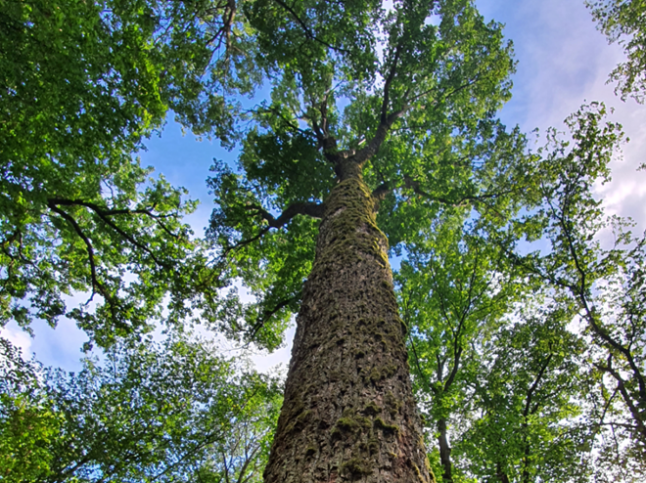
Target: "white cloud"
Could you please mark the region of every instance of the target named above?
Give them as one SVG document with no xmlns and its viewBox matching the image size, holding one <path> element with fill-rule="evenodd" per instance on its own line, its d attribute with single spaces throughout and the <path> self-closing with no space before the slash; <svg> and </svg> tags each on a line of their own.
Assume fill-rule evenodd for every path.
<svg viewBox="0 0 646 483">
<path fill-rule="evenodd" d="M 12 345 L 21 349 L 23 357 L 28 357 L 33 340 L 28 333 L 24 331 L 14 323 L 11 323 L 0 329 L 0 336 L 8 340 Z"/>
</svg>

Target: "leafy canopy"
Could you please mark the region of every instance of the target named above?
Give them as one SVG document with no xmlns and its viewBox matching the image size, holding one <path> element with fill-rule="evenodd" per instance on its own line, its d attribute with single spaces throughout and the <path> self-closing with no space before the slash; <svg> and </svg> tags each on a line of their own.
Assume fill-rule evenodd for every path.
<svg viewBox="0 0 646 483">
<path fill-rule="evenodd" d="M 161 127 L 169 110 L 174 112 L 177 120 L 197 134 L 217 135 L 227 146 L 233 142 L 233 125 L 238 105 L 232 93 L 250 93 L 260 77 L 254 63 L 255 53 L 246 22 L 235 16 L 237 7 L 233 2 L 132 1 L 112 0 L 89 2 L 37 0 L 33 2 L 0 1 L 2 33 L 0 40 L 0 80 L 3 92 L 0 102 L 0 324 L 13 320 L 26 328 L 35 316 L 53 325 L 62 314 L 73 318 L 100 344 L 107 345 L 126 333 L 146 329 L 155 317 L 159 317 L 165 294 L 171 294 L 169 319 L 177 321 L 189 314 L 188 301 L 215 285 L 205 272 L 204 258 L 182 217 L 194 209 L 195 203 L 187 199 L 185 189 L 171 187 L 162 177 L 153 178 L 133 155 L 153 131 Z M 68 308 L 63 296 L 87 291 L 90 303 Z"/>
<path fill-rule="evenodd" d="M 242 305 L 236 292 L 231 290 L 226 307 L 210 317 L 231 335 L 252 338 L 272 347 L 277 344 L 290 314 L 297 309 L 302 285 L 312 266 L 317 225 L 313 218 L 321 217 L 324 201 L 338 180 L 357 168 L 380 204 L 378 222 L 396 253 L 446 208 L 459 205 L 499 225 L 531 195 L 519 188 L 532 177 L 519 163 L 525 142 L 518 131 L 507 132 L 494 117 L 495 112 L 509 97 L 509 75 L 513 70 L 510 44 L 503 42 L 500 24 L 485 23 L 470 0 L 396 1 L 390 11 L 383 10 L 380 3 L 341 3 L 300 2 L 284 17 L 277 14 L 284 7 L 281 2 L 255 2 L 249 19 L 265 52 L 271 90 L 270 99 L 254 111 L 236 170 L 218 161 L 210 182 L 217 206 L 212 216 L 209 236 L 219 249 L 224 280 L 242 279 L 256 297 L 256 303 Z M 350 27 L 339 26 L 350 17 Z"/>
</svg>

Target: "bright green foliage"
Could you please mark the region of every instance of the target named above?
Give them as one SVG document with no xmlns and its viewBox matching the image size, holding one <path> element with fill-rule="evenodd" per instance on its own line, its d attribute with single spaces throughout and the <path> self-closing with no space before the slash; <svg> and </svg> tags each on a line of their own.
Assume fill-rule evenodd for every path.
<svg viewBox="0 0 646 483">
<path fill-rule="evenodd" d="M 643 380 L 646 367 L 643 341 L 646 333 L 646 308 L 643 278 L 644 262 L 644 239 L 634 239 L 630 231 L 630 221 L 607 217 L 593 191 L 594 182 L 606 182 L 610 175 L 609 164 L 622 138 L 621 125 L 604 121 L 605 109 L 603 105 L 593 104 L 582 108 L 566 121 L 571 131 L 569 141 L 564 141 L 554 130 L 548 136 L 549 144 L 543 151 L 539 165 L 543 178 L 539 188 L 543 201 L 541 206 L 514 224 L 514 228 L 542 234 L 549 246 L 524 256 L 508 252 L 526 275 L 566 307 L 572 322 L 568 327 L 571 336 L 575 335 L 585 343 L 575 359 L 580 368 L 588 367 L 587 377 L 578 399 L 586 434 L 595 434 L 599 453 L 594 478 L 604 481 L 641 481 L 644 477 L 644 408 L 646 404 L 646 385 Z M 546 406 L 557 415 L 559 407 L 566 408 L 565 401 L 554 398 Z M 609 249 L 603 247 L 600 241 L 614 232 L 615 244 Z M 577 346 L 573 341 L 566 346 L 571 350 Z M 586 447 L 574 444 L 571 448 Z M 584 443 L 583 435 L 577 441 Z"/>
<path fill-rule="evenodd" d="M 3 481 L 14 483 L 34 481 L 41 475 L 49 472 L 52 462 L 52 456 L 47 447 L 56 441 L 63 422 L 60 414 L 56 413 L 50 400 L 42 394 L 42 386 L 38 379 L 39 366 L 33 363 L 24 361 L 20 356 L 20 352 L 4 339 L 0 339 L 0 476 Z"/>
<path fill-rule="evenodd" d="M 533 181 L 522 184 L 526 192 L 524 211 L 491 209 L 482 217 L 460 205 L 447 208 L 406 244 L 406 256 L 397 277 L 403 318 L 408 326 L 413 378 L 429 432 L 429 441 L 435 449 L 431 459 L 436 474 L 444 481 L 492 481 L 509 482 L 614 480 L 637 481 L 643 479 L 642 386 L 644 321 L 644 240 L 633 240 L 624 221 L 614 219 L 618 244 L 611 250 L 602 249 L 598 236 L 610 225 L 593 193 L 593 183 L 606 180 L 610 174 L 608 165 L 622 137 L 620 125 L 605 121 L 605 107 L 594 104 L 583 107 L 566 121 L 570 129 L 570 142 L 562 141 L 559 134 L 550 130 L 547 146 L 536 156 L 526 156 L 524 164 Z M 523 235 L 528 243 L 539 240 L 540 251 L 527 253 L 529 245 L 518 240 Z M 507 199 L 522 200 L 511 190 Z"/>
<path fill-rule="evenodd" d="M 575 481 L 588 481 L 590 474 L 590 451 L 594 429 L 578 418 L 583 411 L 576 402 L 584 393 L 585 387 L 582 383 L 581 355 L 584 349 L 584 342 L 565 328 L 575 313 L 560 301 L 551 301 L 538 292 L 532 299 L 525 299 L 517 320 L 496 333 L 494 337 L 483 345 L 484 361 L 481 374 L 474 378 L 474 397 L 470 405 L 470 421 L 455 443 L 458 465 L 480 478 L 523 482 L 538 481 L 570 482 Z"/>
<path fill-rule="evenodd" d="M 244 22 L 235 19 L 235 4 L 219 4 L 208 2 L 104 0 L 100 2 L 54 1 L 39 0 L 32 2 L 0 1 L 0 77 L 3 91 L 0 100 L 0 324 L 12 319 L 26 327 L 34 316 L 53 324 L 63 313 L 74 318 L 99 344 L 108 345 L 118 336 L 147 326 L 159 312 L 164 294 L 172 293 L 170 317 L 177 320 L 189 313 L 184 304 L 198 292 L 209 289 L 210 282 L 201 276 L 202 257 L 192 258 L 195 246 L 181 217 L 195 208 L 182 189 L 173 188 L 162 178 L 151 178 L 149 169 L 142 168 L 132 154 L 153 131 L 161 126 L 169 109 L 174 111 L 178 120 L 198 134 L 215 134 L 230 146 L 235 105 L 230 102 L 232 92 L 249 92 L 259 78 L 253 65 L 254 54 Z M 98 308 L 93 312 L 87 304 L 68 310 L 62 296 L 80 291 L 90 292 Z"/>
<path fill-rule="evenodd" d="M 586 4 L 592 11 L 593 17 L 598 23 L 598 27 L 607 37 L 610 42 L 618 42 L 622 45 L 627 56 L 627 61 L 620 63 L 610 75 L 611 79 L 619 82 L 616 91 L 625 100 L 628 96 L 632 97 L 640 103 L 644 103 L 646 91 L 646 4 L 640 0 L 587 0 Z"/>
<path fill-rule="evenodd" d="M 416 391 L 429 428 L 436 435 L 430 442 L 432 448 L 448 444 L 448 436 L 456 433 L 447 428 L 447 424 L 467 415 L 466 402 L 473 397 L 474 384 L 481 375 L 483 360 L 482 345 L 499 331 L 506 315 L 511 312 L 522 291 L 520 283 L 504 252 L 487 238 L 485 232 L 477 227 L 477 221 L 465 222 L 463 217 L 456 216 L 460 209 L 448 212 L 425 232 L 418 243 L 407 245 L 408 261 L 404 262 L 396 276 L 399 287 L 400 305 L 404 322 L 409 328 L 409 346 Z M 452 465 L 446 454 L 439 458 L 442 466 L 433 469 L 436 475 L 444 475 L 444 479 L 459 478 L 460 474 L 451 475 Z"/>
<path fill-rule="evenodd" d="M 13 466 L 3 467 L 3 476 L 10 481 L 193 481 L 208 481 L 228 471 L 257 482 L 269 447 L 280 401 L 279 388 L 271 379 L 243 371 L 232 361 L 213 355 L 213 346 L 171 337 L 163 345 L 138 343 L 136 348 L 121 344 L 110 350 L 103 361 L 85 359 L 83 371 L 74 375 L 51 369 L 40 373 L 38 382 L 35 377 L 10 391 L 3 389 L 1 462 L 16 462 Z M 32 407 L 23 408 L 13 401 L 29 400 Z M 29 424 L 34 431 L 16 432 Z M 40 399 L 48 403 L 37 408 L 34 402 Z M 28 424 L 25 420 L 26 414 L 31 416 Z"/>
<path fill-rule="evenodd" d="M 644 284 L 645 240 L 632 238 L 630 221 L 606 217 L 592 193 L 592 182 L 609 178 L 608 164 L 617 145 L 622 140 L 620 125 L 600 122 L 606 110 L 601 105 L 583 109 L 570 119 L 573 141 L 572 145 L 555 139 L 551 154 L 544 160 L 545 170 L 552 175 L 552 182 L 543 186 L 545 209 L 541 214 L 551 246 L 551 252 L 543 257 L 533 254 L 521 261 L 534 275 L 567 293 L 579 311 L 584 334 L 589 347 L 585 357 L 591 366 L 596 388 L 590 395 L 594 406 L 591 417 L 603 437 L 621 441 L 627 446 L 621 451 L 603 451 L 607 458 L 613 461 L 613 455 L 620 456 L 606 473 L 610 479 L 620 474 L 622 466 L 629 469 L 620 477 L 638 480 L 646 475 L 644 463 L 646 388 L 646 355 L 643 342 L 646 332 L 646 294 Z M 615 245 L 608 250 L 598 241 L 601 235 L 610 235 L 614 231 Z"/>
</svg>

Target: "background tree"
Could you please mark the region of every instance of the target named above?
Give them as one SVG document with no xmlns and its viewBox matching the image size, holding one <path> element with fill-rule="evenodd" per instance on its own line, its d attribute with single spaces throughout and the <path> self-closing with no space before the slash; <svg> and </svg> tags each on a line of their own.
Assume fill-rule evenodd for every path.
<svg viewBox="0 0 646 483">
<path fill-rule="evenodd" d="M 558 299 L 552 301 L 539 292 L 538 296 L 524 299 L 516 320 L 500 330 L 484 345 L 487 361 L 475 380 L 475 393 L 469 407 L 468 423 L 462 426 L 467 430 L 457 436 L 458 461 L 465 471 L 485 481 L 514 482 L 555 481 L 589 481 L 592 469 L 591 446 L 595 430 L 580 420 L 583 413 L 581 398 L 585 394 L 584 369 L 581 364 L 584 342 L 565 328 L 572 319 L 572 311 Z"/>
<path fill-rule="evenodd" d="M 627 58 L 626 62 L 620 63 L 610 75 L 610 79 L 619 82 L 616 91 L 624 101 L 629 95 L 640 103 L 644 103 L 644 94 L 646 90 L 646 26 L 644 18 L 646 7 L 640 0 L 594 0 L 585 2 L 592 11 L 593 17 L 598 23 L 598 27 L 607 37 L 610 42 L 619 42 L 624 48 Z"/>
<path fill-rule="evenodd" d="M 463 215 L 447 214 L 422 233 L 416 242 L 407 245 L 408 256 L 396 276 L 399 285 L 400 303 L 404 321 L 409 328 L 409 339 L 416 392 L 428 426 L 435 439 L 433 446 L 439 449 L 440 468 L 436 470 L 444 482 L 455 481 L 449 436 L 456 434 L 449 427 L 464 414 L 476 382 L 485 363 L 481 345 L 501 328 L 505 315 L 511 311 L 521 292 L 519 281 L 504 254 L 497 246 L 487 241 L 485 233 L 478 230 L 477 222 L 465 220 L 465 210 L 458 209 Z"/>
<path fill-rule="evenodd" d="M 35 364 L 23 360 L 19 350 L 12 346 L 6 339 L 0 338 L 0 410 L 0 474 L 5 481 L 34 481 L 40 475 L 48 473 L 51 467 L 52 457 L 47 447 L 55 442 L 62 425 L 62 419 L 52 407 L 51 401 L 43 395 L 39 378 L 39 367 Z"/>
<path fill-rule="evenodd" d="M 42 371 L 30 364 L 21 363 L 33 370 L 28 381 L 23 373 L 18 376 L 25 381 L 22 385 L 3 386 L 1 472 L 3 480 L 20 482 L 89 481 L 211 481 L 216 477 L 223 481 L 259 481 L 261 467 L 267 455 L 280 399 L 278 386 L 275 381 L 250 372 L 242 372 L 240 365 L 215 355 L 211 346 L 175 337 L 161 345 L 137 343 L 136 347 L 120 344 L 109 350 L 104 361 L 85 359 L 83 370 L 77 374 L 51 369 Z"/>
<path fill-rule="evenodd" d="M 181 123 L 197 134 L 214 134 L 229 146 L 234 136 L 233 123 L 237 102 L 232 93 L 249 93 L 260 78 L 254 63 L 254 47 L 235 2 L 130 1 L 54 2 L 37 0 L 29 3 L 8 1 L 0 2 L 0 81 L 3 91 L 0 101 L 0 223 L 2 227 L 0 259 L 0 320 L 3 325 L 12 319 L 25 328 L 34 316 L 54 325 L 61 314 L 73 318 L 95 340 L 105 345 L 116 341 L 115 337 L 147 327 L 159 316 L 164 295 L 171 294 L 169 318 L 176 321 L 188 316 L 190 299 L 218 284 L 205 273 L 204 256 L 195 252 L 196 244 L 181 217 L 195 208 L 183 189 L 173 188 L 162 177 L 152 178 L 150 169 L 142 167 L 132 154 L 143 147 L 143 140 L 162 125 L 169 108 Z M 88 303 L 68 309 L 61 296 L 79 291 L 90 293 Z"/>
<path fill-rule="evenodd" d="M 630 478 L 643 473 L 643 438 L 640 430 L 643 404 L 640 390 L 644 367 L 642 339 L 644 335 L 642 240 L 632 238 L 629 221 L 604 216 L 601 204 L 593 195 L 593 183 L 608 181 L 610 174 L 608 165 L 622 139 L 621 126 L 611 122 L 603 123 L 604 105 L 593 104 L 584 107 L 567 121 L 571 131 L 571 141 L 563 141 L 554 131 L 550 136 L 550 144 L 544 153 L 540 169 L 547 175 L 540 188 L 545 201 L 541 209 L 526 218 L 523 222 L 542 226 L 542 232 L 550 245 L 544 253 L 534 252 L 526 256 L 512 255 L 527 272 L 555 290 L 565 292 L 578 313 L 575 322 L 588 348 L 578 364 L 590 367 L 599 387 L 584 396 L 593 407 L 588 414 L 591 424 L 603 433 L 608 429 L 613 433 L 610 439 L 623 442 L 614 446 L 614 454 L 623 454 L 632 465 Z M 614 225 L 615 245 L 609 249 L 602 246 L 600 237 L 610 235 Z M 619 466 L 601 477 L 613 479 Z"/>
<path fill-rule="evenodd" d="M 442 481 L 460 481 L 475 478 L 487 481 L 586 481 L 591 478 L 641 479 L 641 445 L 638 430 L 640 356 L 643 316 L 641 310 L 643 241 L 632 239 L 629 232 L 618 230 L 615 248 L 603 251 L 598 237 L 609 224 L 593 194 L 593 185 L 609 175 L 608 166 L 621 140 L 620 125 L 604 122 L 605 108 L 596 104 L 585 106 L 567 120 L 572 136 L 568 143 L 552 131 L 549 145 L 537 156 L 526 156 L 526 167 L 537 174 L 534 185 L 524 185 L 542 195 L 541 205 L 519 213 L 509 224 L 492 228 L 486 217 L 478 218 L 458 207 L 447 209 L 406 245 L 407 257 L 397 275 L 403 316 L 408 323 L 414 381 L 426 418 L 427 434 L 438 450 L 433 460 Z M 527 254 L 529 245 L 518 241 L 521 234 L 530 242 L 537 241 L 541 250 Z M 603 362 L 621 360 L 619 371 Z M 615 220 L 616 227 L 626 230 L 626 222 Z M 595 462 L 595 454 L 605 455 Z"/>
</svg>

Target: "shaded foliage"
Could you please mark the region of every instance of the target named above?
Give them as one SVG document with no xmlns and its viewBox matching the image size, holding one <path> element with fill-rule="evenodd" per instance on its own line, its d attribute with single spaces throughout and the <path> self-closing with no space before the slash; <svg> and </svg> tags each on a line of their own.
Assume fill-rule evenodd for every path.
<svg viewBox="0 0 646 483">
<path fill-rule="evenodd" d="M 14 351 L 10 354 L 13 367 L 2 387 L 2 447 L 0 471 L 4 481 L 52 482 L 57 481 L 209 481 L 214 478 L 236 478 L 240 481 L 259 481 L 262 463 L 267 457 L 280 398 L 276 381 L 243 369 L 233 361 L 212 354 L 214 347 L 180 338 L 170 338 L 162 344 L 117 345 L 106 354 L 104 360 L 85 359 L 83 369 L 76 374 L 54 369 L 41 370 L 36 364 L 24 362 Z M 23 367 L 22 372 L 15 372 L 16 366 Z"/>
</svg>

